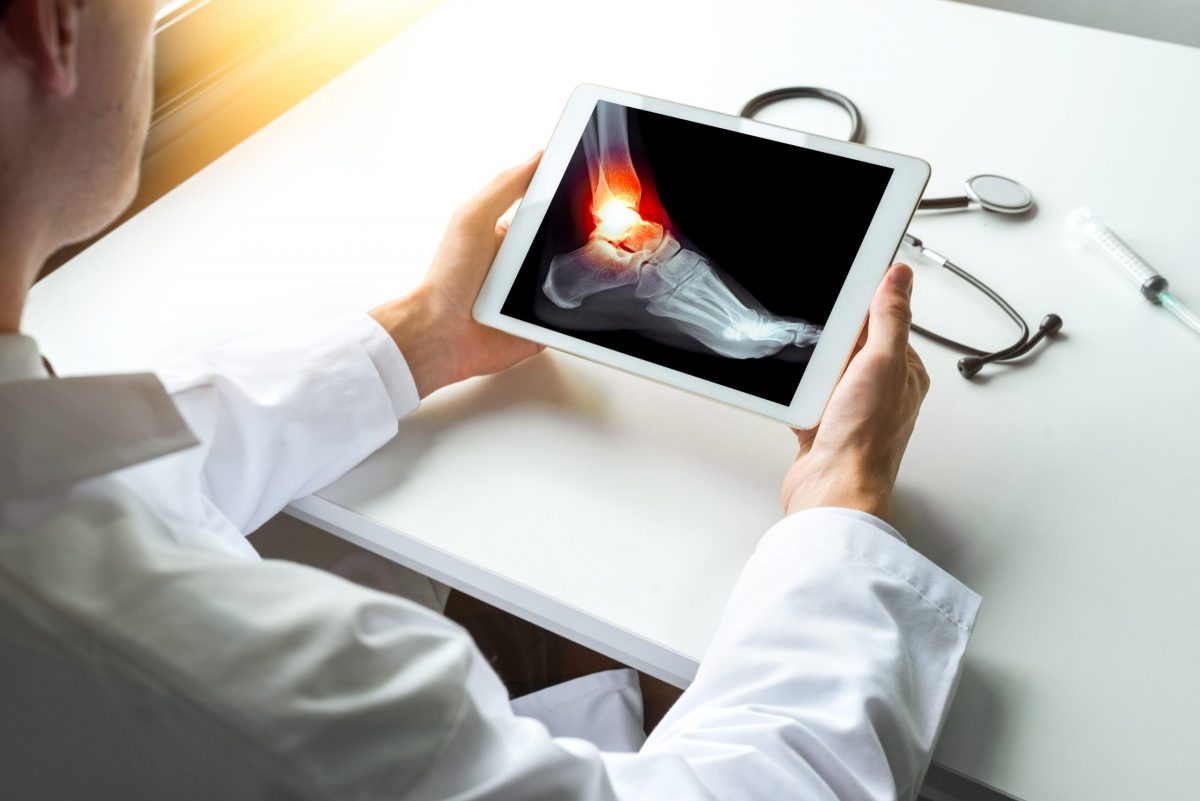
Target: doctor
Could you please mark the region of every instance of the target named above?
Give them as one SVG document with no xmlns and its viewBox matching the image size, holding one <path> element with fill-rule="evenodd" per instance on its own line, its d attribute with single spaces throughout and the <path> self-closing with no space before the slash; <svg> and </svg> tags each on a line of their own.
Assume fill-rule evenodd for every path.
<svg viewBox="0 0 1200 801">
<path fill-rule="evenodd" d="M 887 522 L 893 481 L 929 382 L 907 340 L 912 272 L 895 266 L 878 288 L 863 341 L 816 432 L 800 434 L 800 453 L 783 484 L 784 518 L 765 534 L 745 569 L 695 681 L 647 740 L 628 730 L 608 742 L 553 735 L 539 720 L 516 713 L 500 682 L 462 629 L 422 607 L 295 564 L 260 561 L 244 537 L 286 505 L 334 480 L 397 433 L 397 422 L 442 385 L 505 368 L 535 354 L 538 347 L 474 324 L 468 309 L 504 233 L 496 220 L 527 186 L 537 158 L 504 172 L 455 213 L 423 285 L 372 312 L 231 342 L 146 375 L 55 378 L 34 341 L 19 334 L 23 299 L 49 253 L 100 230 L 133 196 L 150 103 L 152 0 L 0 0 L 0 721 L 0 798 L 603 799 L 913 799 L 919 787 L 959 675 L 979 598 L 913 550 Z M 516 705 L 529 714 L 577 703 L 601 709 L 605 686 L 636 713 L 639 702 L 617 676 Z"/>
</svg>

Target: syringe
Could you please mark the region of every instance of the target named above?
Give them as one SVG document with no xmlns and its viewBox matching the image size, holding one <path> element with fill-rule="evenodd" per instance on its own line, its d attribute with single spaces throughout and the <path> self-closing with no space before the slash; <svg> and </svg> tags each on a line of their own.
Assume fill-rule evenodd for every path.
<svg viewBox="0 0 1200 801">
<path fill-rule="evenodd" d="M 1182 304 L 1168 289 L 1168 280 L 1158 273 L 1087 208 L 1080 207 L 1068 216 L 1068 228 L 1077 241 L 1093 246 L 1119 268 L 1131 280 L 1139 286 L 1142 295 L 1150 302 L 1161 305 L 1197 334 L 1200 334 L 1200 317 Z"/>
</svg>

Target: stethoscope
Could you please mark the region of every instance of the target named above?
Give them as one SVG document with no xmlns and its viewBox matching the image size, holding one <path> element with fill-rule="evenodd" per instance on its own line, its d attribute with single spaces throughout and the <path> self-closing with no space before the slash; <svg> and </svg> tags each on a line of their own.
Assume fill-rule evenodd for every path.
<svg viewBox="0 0 1200 801">
<path fill-rule="evenodd" d="M 930 248 L 920 239 L 907 232 L 903 238 L 905 244 L 972 285 L 1000 307 L 1021 329 L 1020 338 L 1007 347 L 996 351 L 985 351 L 935 333 L 916 324 L 911 325 L 912 330 L 936 342 L 966 355 L 958 361 L 958 370 L 966 379 L 975 376 L 985 364 L 1011 362 L 1027 354 L 1042 340 L 1061 331 L 1063 322 L 1057 314 L 1047 314 L 1032 334 L 1024 317 L 990 287 L 945 256 Z M 1030 211 L 1034 205 L 1033 193 L 1017 181 L 999 175 L 981 174 L 967 179 L 961 196 L 922 199 L 917 206 L 917 212 L 952 212 L 978 209 L 994 213 L 1016 215 Z M 751 99 L 742 109 L 739 115 L 750 119 L 763 109 L 779 101 L 796 98 L 814 98 L 834 103 L 846 111 L 851 123 L 851 132 L 848 141 L 862 144 L 865 138 L 862 116 L 854 102 L 841 93 L 817 87 L 787 87 L 766 92 Z"/>
</svg>

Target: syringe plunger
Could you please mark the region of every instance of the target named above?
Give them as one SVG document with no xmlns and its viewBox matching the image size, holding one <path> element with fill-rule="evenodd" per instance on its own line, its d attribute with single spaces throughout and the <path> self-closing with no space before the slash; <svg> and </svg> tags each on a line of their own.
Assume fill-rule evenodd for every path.
<svg viewBox="0 0 1200 801">
<path fill-rule="evenodd" d="M 1168 289 L 1168 281 L 1157 272 L 1087 208 L 1078 208 L 1068 216 L 1068 228 L 1078 242 L 1095 247 L 1123 272 L 1131 280 L 1138 285 L 1142 295 L 1148 300 L 1163 307 L 1194 332 L 1200 335 L 1200 317 L 1185 306 Z"/>
<path fill-rule="evenodd" d="M 1168 288 L 1168 281 L 1158 273 L 1089 209 L 1081 207 L 1072 212 L 1068 218 L 1068 228 L 1080 243 L 1094 246 L 1139 287 L 1142 294 L 1147 300 L 1156 303 L 1160 302 L 1159 295 Z"/>
</svg>

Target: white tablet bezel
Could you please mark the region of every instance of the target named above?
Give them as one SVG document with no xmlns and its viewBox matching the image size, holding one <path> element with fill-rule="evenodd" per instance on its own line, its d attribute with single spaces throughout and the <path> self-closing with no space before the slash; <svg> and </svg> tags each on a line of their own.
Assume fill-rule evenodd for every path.
<svg viewBox="0 0 1200 801">
<path fill-rule="evenodd" d="M 573 91 L 474 305 L 474 318 L 481 323 L 554 348 L 742 408 L 799 428 L 815 427 L 861 333 L 872 296 L 896 252 L 928 180 L 931 168 L 923 160 L 755 121 L 585 83 Z M 790 405 L 781 404 L 503 314 L 501 310 L 596 105 L 601 100 L 891 168 L 893 173 Z"/>
</svg>

